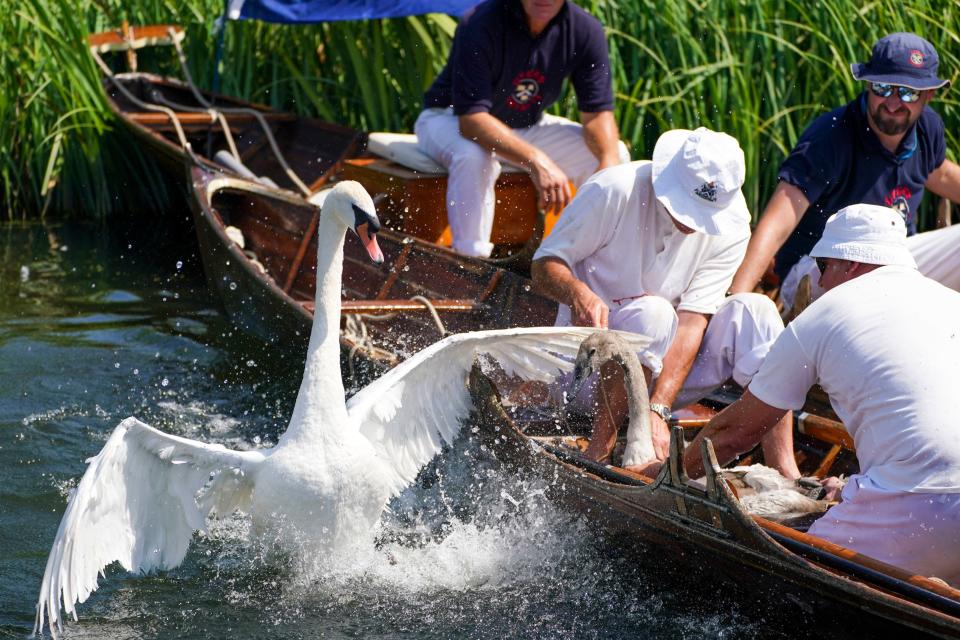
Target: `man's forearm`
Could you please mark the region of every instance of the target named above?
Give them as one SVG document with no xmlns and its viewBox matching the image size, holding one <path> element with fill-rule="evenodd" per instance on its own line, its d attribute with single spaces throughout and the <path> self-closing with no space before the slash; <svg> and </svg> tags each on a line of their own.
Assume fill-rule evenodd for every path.
<svg viewBox="0 0 960 640">
<path fill-rule="evenodd" d="M 611 110 L 591 113 L 581 113 L 584 139 L 587 146 L 598 161 L 598 170 L 619 164 L 619 132 Z"/>
<path fill-rule="evenodd" d="M 535 292 L 559 303 L 572 306 L 574 297 L 579 287 L 587 287 L 583 282 L 576 278 L 567 264 L 558 258 L 548 257 L 534 261 L 531 266 L 531 273 Z"/>
<path fill-rule="evenodd" d="M 709 317 L 703 314 L 681 311 L 676 335 L 663 359 L 663 368 L 655 383 L 650 399 L 652 403 L 672 406 L 676 399 L 689 373 L 700 347 Z"/>
<path fill-rule="evenodd" d="M 510 163 L 530 169 L 537 160 L 540 151 L 516 135 L 511 128 L 495 117 L 488 113 L 477 113 L 459 117 L 460 131 L 463 137 L 476 143 L 485 149 L 495 153 Z"/>
<path fill-rule="evenodd" d="M 705 474 L 700 449 L 700 442 L 705 438 L 710 438 L 719 463 L 722 467 L 739 455 L 753 448 L 769 430 L 775 426 L 788 411 L 773 407 L 761 401 L 750 393 L 748 388 L 740 398 L 714 417 L 710 422 L 696 437 L 686 449 L 683 457 L 684 467 L 690 477 L 699 478 Z"/>
<path fill-rule="evenodd" d="M 928 178 L 925 186 L 934 193 L 955 203 L 960 204 L 960 166 L 949 160 L 945 160 Z"/>
<path fill-rule="evenodd" d="M 575 326 L 587 326 L 607 328 L 609 310 L 605 303 L 591 290 L 587 284 L 576 278 L 569 266 L 559 258 L 547 257 L 535 261 L 530 268 L 535 290 L 542 295 L 570 307 L 571 323 Z"/>
<path fill-rule="evenodd" d="M 777 252 L 796 227 L 809 205 L 805 196 L 799 188 L 786 182 L 781 182 L 777 187 L 751 237 L 746 254 L 732 281 L 730 289 L 731 293 L 751 292 L 760 281 Z"/>
</svg>

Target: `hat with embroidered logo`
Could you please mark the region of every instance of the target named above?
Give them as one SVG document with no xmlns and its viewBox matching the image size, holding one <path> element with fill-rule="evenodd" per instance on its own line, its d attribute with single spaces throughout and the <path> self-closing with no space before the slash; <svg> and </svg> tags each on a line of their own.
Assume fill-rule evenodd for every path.
<svg viewBox="0 0 960 640">
<path fill-rule="evenodd" d="M 883 206 L 864 204 L 854 204 L 843 208 L 828 218 L 822 236 L 810 252 L 810 256 L 816 258 L 833 258 L 868 264 L 901 266 L 913 268 L 918 267 L 906 244 L 906 227 L 902 216 L 897 210 Z"/>
<path fill-rule="evenodd" d="M 749 233 L 750 213 L 741 190 L 745 175 L 744 154 L 737 141 L 731 136 L 701 127 L 693 131 L 680 129 L 668 131 L 660 136 L 655 146 L 652 159 L 653 190 L 657 199 L 678 222 L 696 231 L 711 235 L 723 235 Z"/>
<path fill-rule="evenodd" d="M 917 90 L 938 89 L 949 85 L 950 81 L 938 78 L 939 57 L 932 44 L 926 40 L 912 33 L 899 32 L 885 36 L 874 44 L 870 61 L 851 64 L 851 70 L 855 79 L 870 82 L 904 86 Z"/>
</svg>

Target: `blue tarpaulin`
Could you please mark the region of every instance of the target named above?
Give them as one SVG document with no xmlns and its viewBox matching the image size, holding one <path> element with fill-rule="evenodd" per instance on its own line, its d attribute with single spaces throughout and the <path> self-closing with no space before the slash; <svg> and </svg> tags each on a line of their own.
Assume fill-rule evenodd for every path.
<svg viewBox="0 0 960 640">
<path fill-rule="evenodd" d="M 483 0 L 229 0 L 227 16 L 231 20 L 247 19 L 278 23 L 312 23 L 332 21 L 401 17 L 429 13 L 442 13 L 459 16 Z"/>
</svg>

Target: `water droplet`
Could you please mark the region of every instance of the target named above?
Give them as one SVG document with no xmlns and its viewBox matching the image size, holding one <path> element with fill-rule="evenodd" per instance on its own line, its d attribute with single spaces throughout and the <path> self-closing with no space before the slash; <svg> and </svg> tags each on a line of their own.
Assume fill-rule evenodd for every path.
<svg viewBox="0 0 960 640">
<path fill-rule="evenodd" d="M 183 265 L 183 261 L 179 260 L 176 263 L 176 269 L 178 270 L 182 269 Z"/>
<path fill-rule="evenodd" d="M 115 362 L 114 365 L 115 368 L 118 369 L 120 368 L 120 364 L 119 362 Z"/>
<path fill-rule="evenodd" d="M 161 386 L 164 387 L 165 387 L 169 386 L 169 382 L 168 378 L 164 377 L 161 382 Z"/>
<path fill-rule="evenodd" d="M 230 290 L 236 290 L 238 285 L 237 284 L 236 282 L 230 282 L 229 285 Z"/>
<path fill-rule="evenodd" d="M 251 367 L 255 367 L 256 365 L 255 361 L 251 359 L 250 359 L 246 361 L 246 366 Z"/>
</svg>

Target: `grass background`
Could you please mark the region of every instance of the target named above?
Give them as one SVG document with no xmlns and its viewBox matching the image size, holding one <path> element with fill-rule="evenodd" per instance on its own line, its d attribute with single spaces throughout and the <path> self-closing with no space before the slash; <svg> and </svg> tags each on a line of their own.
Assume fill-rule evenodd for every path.
<svg viewBox="0 0 960 640">
<path fill-rule="evenodd" d="M 614 74 L 617 120 L 635 158 L 648 157 L 660 132 L 668 128 L 705 126 L 735 135 L 745 150 L 747 165 L 745 195 L 756 217 L 773 188 L 779 164 L 810 119 L 853 98 L 860 89 L 849 73 L 849 62 L 867 59 L 872 42 L 886 33 L 907 30 L 921 34 L 933 43 L 941 56 L 941 76 L 960 81 L 960 4 L 954 0 L 783 2 L 761 0 L 584 0 L 579 3 L 606 24 Z M 186 48 L 194 78 L 201 87 L 211 86 L 215 45 L 214 20 L 224 8 L 218 0 L 0 0 L 0 36 L 5 44 L 0 50 L 0 216 L 13 219 L 53 215 L 101 218 L 114 211 L 128 211 L 145 201 L 162 204 L 169 195 L 156 177 L 152 163 L 114 129 L 100 88 L 98 72 L 85 48 L 86 34 L 122 24 L 178 23 L 187 28 Z M 410 130 L 419 110 L 422 93 L 444 63 L 456 21 L 441 14 L 400 19 L 294 26 L 250 22 L 228 23 L 221 89 L 225 93 L 370 130 Z M 955 90 L 941 91 L 932 105 L 946 121 L 948 156 L 956 160 L 960 112 Z M 140 56 L 142 69 L 179 75 L 172 49 Z M 569 91 L 552 111 L 576 118 L 573 96 Z M 931 202 L 921 210 L 921 224 L 931 218 Z"/>
</svg>

